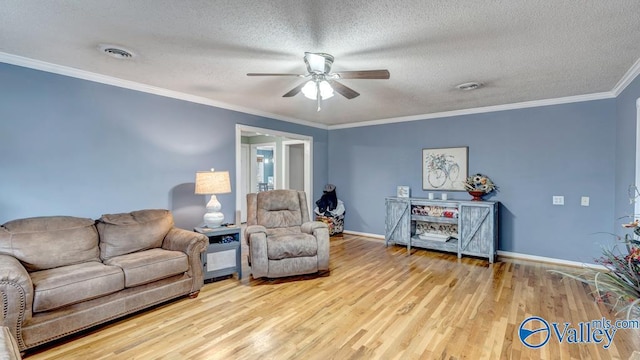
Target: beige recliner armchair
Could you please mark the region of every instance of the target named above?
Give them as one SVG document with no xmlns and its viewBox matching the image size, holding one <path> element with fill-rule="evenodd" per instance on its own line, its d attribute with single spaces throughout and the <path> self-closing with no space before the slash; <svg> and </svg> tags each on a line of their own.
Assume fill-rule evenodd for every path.
<svg viewBox="0 0 640 360">
<path fill-rule="evenodd" d="M 310 221 L 305 192 L 290 190 L 271 190 L 247 195 L 247 225 L 244 238 L 249 249 L 248 259 L 253 278 L 267 277 L 272 278 L 329 271 L 329 238 L 328 227 L 324 222 Z"/>
</svg>

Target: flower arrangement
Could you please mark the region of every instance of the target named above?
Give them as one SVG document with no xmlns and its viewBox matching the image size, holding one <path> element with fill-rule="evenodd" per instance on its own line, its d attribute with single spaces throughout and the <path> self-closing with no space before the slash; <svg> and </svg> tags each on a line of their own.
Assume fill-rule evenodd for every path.
<svg viewBox="0 0 640 360">
<path fill-rule="evenodd" d="M 603 256 L 596 259 L 596 263 L 603 265 L 607 270 L 587 269 L 581 273 L 572 273 L 553 271 L 590 285 L 594 288 L 594 295 L 597 301 L 602 302 L 610 306 L 617 316 L 624 314 L 626 319 L 640 318 L 640 239 L 640 220 L 634 217 L 634 221 L 621 225 L 626 229 L 632 230 L 632 234 L 625 234 L 624 237 L 616 236 L 617 240 L 624 246 L 616 246 L 611 249 L 603 248 Z M 635 197 L 631 197 L 631 203 L 635 202 Z M 631 187 L 637 194 L 637 189 L 633 186 Z"/>
<path fill-rule="evenodd" d="M 467 191 L 481 191 L 487 194 L 497 189 L 496 185 L 485 175 L 478 173 L 468 177 L 463 184 Z"/>
</svg>

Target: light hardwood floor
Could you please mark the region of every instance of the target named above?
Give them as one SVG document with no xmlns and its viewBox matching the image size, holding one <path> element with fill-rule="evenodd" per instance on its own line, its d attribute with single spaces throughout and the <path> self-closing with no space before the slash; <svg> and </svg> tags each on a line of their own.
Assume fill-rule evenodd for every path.
<svg viewBox="0 0 640 360">
<path fill-rule="evenodd" d="M 560 344 L 554 337 L 540 349 L 528 349 L 519 340 L 518 329 L 522 321 L 533 314 L 552 322 L 576 324 L 610 316 L 603 305 L 594 303 L 588 288 L 573 280 L 566 280 L 548 271 L 562 267 L 505 258 L 490 266 L 486 260 L 470 258 L 457 259 L 454 255 L 415 249 L 407 256 L 406 248 L 397 246 L 385 247 L 381 240 L 346 235 L 331 240 L 330 276 L 309 276 L 272 280 L 255 280 L 246 275 L 240 282 L 236 277 L 205 284 L 197 299 L 183 298 L 82 334 L 38 352 L 26 354 L 29 359 L 365 359 L 628 359 L 632 352 L 640 349 L 640 332 L 636 330 L 618 330 L 610 347 L 605 350 L 601 344 Z"/>
</svg>

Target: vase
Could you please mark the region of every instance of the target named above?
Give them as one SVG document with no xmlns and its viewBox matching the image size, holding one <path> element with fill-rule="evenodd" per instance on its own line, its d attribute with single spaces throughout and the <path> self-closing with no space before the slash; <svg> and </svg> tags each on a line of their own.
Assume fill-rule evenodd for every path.
<svg viewBox="0 0 640 360">
<path fill-rule="evenodd" d="M 472 201 L 482 201 L 482 196 L 486 195 L 484 191 L 476 190 L 472 190 L 474 191 L 468 191 L 469 194 L 473 196 Z"/>
</svg>

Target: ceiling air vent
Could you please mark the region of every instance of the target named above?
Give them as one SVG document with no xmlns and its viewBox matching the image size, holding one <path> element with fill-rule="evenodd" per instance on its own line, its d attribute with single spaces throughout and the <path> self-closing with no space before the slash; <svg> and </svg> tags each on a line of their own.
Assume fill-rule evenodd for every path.
<svg viewBox="0 0 640 360">
<path fill-rule="evenodd" d="M 129 59 L 135 56 L 133 52 L 129 50 L 122 47 L 108 44 L 99 44 L 98 50 L 114 58 L 119 59 Z"/>
<path fill-rule="evenodd" d="M 482 84 L 478 82 L 467 82 L 469 83 L 464 83 L 456 86 L 457 89 L 465 91 L 475 90 L 483 86 L 482 85 Z"/>
</svg>

